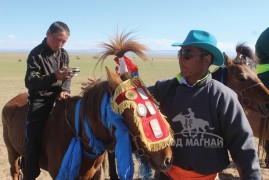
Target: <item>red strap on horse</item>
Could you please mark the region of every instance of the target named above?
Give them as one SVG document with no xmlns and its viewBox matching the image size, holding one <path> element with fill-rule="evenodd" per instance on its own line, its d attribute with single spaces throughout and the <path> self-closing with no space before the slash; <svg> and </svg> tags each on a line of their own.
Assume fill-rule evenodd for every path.
<svg viewBox="0 0 269 180">
<path fill-rule="evenodd" d="M 186 170 L 183 169 L 174 165 L 172 165 L 170 169 L 164 174 L 167 174 L 170 178 L 174 179 L 187 180 L 198 180 L 196 179 L 203 180 L 217 180 L 218 178 L 218 173 L 205 175 L 203 174 L 198 173 L 194 171 Z"/>
</svg>

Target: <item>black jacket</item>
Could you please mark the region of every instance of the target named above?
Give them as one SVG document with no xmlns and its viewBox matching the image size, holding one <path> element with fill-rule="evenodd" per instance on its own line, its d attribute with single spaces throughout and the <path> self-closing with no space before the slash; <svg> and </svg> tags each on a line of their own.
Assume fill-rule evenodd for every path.
<svg viewBox="0 0 269 180">
<path fill-rule="evenodd" d="M 64 82 L 56 79 L 55 72 L 59 71 L 63 67 L 64 63 L 69 68 L 69 57 L 67 53 L 63 48 L 57 51 L 58 52 L 53 52 L 50 48 L 46 43 L 46 37 L 42 42 L 42 43 L 35 47 L 30 53 L 27 60 L 27 69 L 25 77 L 25 85 L 28 89 L 29 95 L 29 99 L 40 99 L 55 98 L 59 95 L 61 91 L 66 91 L 70 92 L 71 79 L 69 79 Z"/>
<path fill-rule="evenodd" d="M 220 172 L 228 166 L 230 162 L 229 160 L 228 151 L 230 152 L 231 156 L 237 167 L 241 179 L 248 180 L 261 179 L 261 172 L 258 157 L 255 148 L 254 139 L 252 131 L 243 109 L 238 100 L 236 93 L 226 86 L 212 79 L 211 73 L 206 78 L 196 83 L 194 87 L 189 87 L 184 83 L 175 78 L 158 82 L 153 86 L 149 87 L 148 89 L 160 104 L 160 110 L 166 117 L 174 133 L 175 143 L 173 147 L 174 153 L 173 165 L 203 174 L 211 174 Z"/>
</svg>

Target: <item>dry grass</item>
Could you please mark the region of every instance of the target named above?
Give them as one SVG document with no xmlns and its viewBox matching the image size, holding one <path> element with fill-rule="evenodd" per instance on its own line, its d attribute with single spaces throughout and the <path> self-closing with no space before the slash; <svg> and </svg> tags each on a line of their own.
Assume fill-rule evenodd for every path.
<svg viewBox="0 0 269 180">
<path fill-rule="evenodd" d="M 26 67 L 26 63 L 27 53 L 0 53 L 0 74 L 1 72 L 0 80 L 1 84 L 0 89 L 0 109 L 2 109 L 5 103 L 10 99 L 19 93 L 27 91 L 24 85 L 24 79 Z M 138 65 L 139 69 L 139 73 L 142 78 L 147 85 L 153 85 L 157 80 L 162 79 L 171 78 L 175 76 L 179 71 L 178 61 L 173 57 L 166 57 L 162 56 L 154 57 L 149 57 L 150 61 L 145 62 L 137 58 L 137 56 L 130 56 L 126 55 L 131 59 Z M 78 95 L 81 91 L 81 83 L 86 82 L 88 77 L 93 77 L 106 79 L 106 76 L 104 67 L 98 67 L 94 73 L 95 64 L 97 63 L 96 55 L 86 54 L 70 54 L 71 64 L 70 62 L 70 67 L 80 67 L 81 71 L 78 76 L 74 77 L 72 80 L 72 85 L 71 87 L 72 95 Z M 9 168 L 6 149 L 1 135 L 0 142 L 0 179 L 12 179 L 9 175 Z M 221 179 L 239 179 L 237 171 L 232 163 L 222 174 Z M 114 57 L 111 57 L 105 60 L 104 65 L 109 67 L 111 69 L 115 68 L 116 64 L 113 60 Z M 268 169 L 263 168 L 262 171 L 264 179 L 269 179 L 269 173 Z M 42 171 L 42 175 L 38 178 L 43 180 L 50 179 L 48 173 Z M 0 135 L 3 132 L 2 127 L 2 121 L 0 121 Z M 19 58 L 23 61 L 18 62 Z"/>
</svg>

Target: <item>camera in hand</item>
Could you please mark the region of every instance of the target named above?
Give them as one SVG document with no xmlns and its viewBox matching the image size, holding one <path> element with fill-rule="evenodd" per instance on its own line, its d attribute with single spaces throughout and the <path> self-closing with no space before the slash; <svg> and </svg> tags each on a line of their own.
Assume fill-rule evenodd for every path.
<svg viewBox="0 0 269 180">
<path fill-rule="evenodd" d="M 70 75 L 75 76 L 77 76 L 80 71 L 80 68 L 79 67 L 76 67 L 72 68 L 68 68 L 70 69 L 67 69 L 72 71 L 72 74 Z"/>
</svg>

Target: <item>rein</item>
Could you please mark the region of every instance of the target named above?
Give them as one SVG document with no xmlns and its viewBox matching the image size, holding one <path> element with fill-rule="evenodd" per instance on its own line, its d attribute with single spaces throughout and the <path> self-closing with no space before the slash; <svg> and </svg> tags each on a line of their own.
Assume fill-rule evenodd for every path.
<svg viewBox="0 0 269 180">
<path fill-rule="evenodd" d="M 87 142 L 78 134 L 79 132 L 79 128 L 80 120 L 79 115 L 76 114 L 79 113 L 80 106 L 76 105 L 76 109 L 75 116 L 78 116 L 76 117 L 75 118 L 75 129 L 73 128 L 68 120 L 67 112 L 68 108 L 68 104 L 66 101 L 65 106 L 66 104 L 65 111 L 65 119 L 68 125 L 75 135 L 81 142 L 86 144 L 88 147 L 93 148 L 93 149 L 93 152 L 88 152 L 84 149 L 82 149 L 84 154 L 88 157 L 91 158 L 95 158 L 100 155 L 100 152 L 97 152 L 100 151 L 102 151 L 101 154 L 107 150 L 103 147 L 110 145 L 108 144 L 103 144 L 103 142 L 98 140 L 99 141 L 94 143 L 92 144 L 94 145 L 89 144 L 91 143 L 91 139 L 94 138 L 94 135 L 92 134 L 90 128 L 89 130 L 90 125 L 86 119 L 84 119 L 84 128 L 86 132 L 86 134 L 90 140 Z M 94 149 L 97 149 L 97 151 L 96 151 L 94 151 Z M 96 144 L 97 143 L 99 144 L 99 146 Z M 81 102 L 76 102 L 79 103 Z"/>
<path fill-rule="evenodd" d="M 67 111 L 68 107 L 68 103 L 66 101 L 65 103 L 65 107 L 66 105 L 65 110 L 65 118 L 66 122 L 77 138 L 79 138 L 83 143 L 88 144 L 84 139 L 82 139 L 76 131 L 71 125 L 68 120 Z"/>
</svg>

